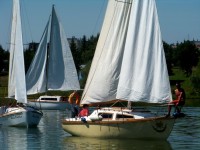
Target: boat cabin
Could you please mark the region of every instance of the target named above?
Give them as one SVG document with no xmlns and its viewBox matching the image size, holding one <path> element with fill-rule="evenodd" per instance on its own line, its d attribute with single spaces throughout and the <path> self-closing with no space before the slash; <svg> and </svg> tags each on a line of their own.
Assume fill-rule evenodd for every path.
<svg viewBox="0 0 200 150">
<path fill-rule="evenodd" d="M 106 119 L 115 120 L 128 119 L 132 118 L 136 119 L 140 119 L 152 117 L 155 117 L 155 114 L 154 114 L 149 111 L 144 111 L 144 109 L 138 109 L 134 110 L 125 108 L 113 107 L 107 107 L 99 109 L 98 109 L 92 112 L 93 113 L 89 116 L 90 120 L 94 121 L 97 120 L 101 120 Z"/>
<path fill-rule="evenodd" d="M 122 118 L 134 118 L 134 115 L 130 113 L 132 111 L 127 109 L 125 110 L 110 108 L 101 108 L 103 109 L 99 109 L 94 111 L 93 112 L 89 117 L 92 121 L 97 120 L 99 120 L 96 118 L 102 119 L 100 120 L 105 119 L 118 120 Z"/>
</svg>

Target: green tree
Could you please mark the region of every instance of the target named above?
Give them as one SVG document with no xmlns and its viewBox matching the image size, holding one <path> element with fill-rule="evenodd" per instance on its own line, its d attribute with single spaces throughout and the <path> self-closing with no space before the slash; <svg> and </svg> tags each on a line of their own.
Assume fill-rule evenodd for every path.
<svg viewBox="0 0 200 150">
<path fill-rule="evenodd" d="M 192 76 L 190 78 L 192 89 L 192 90 L 194 93 L 192 94 L 200 94 L 200 61 L 197 66 L 197 68 L 196 66 L 193 70 Z"/>
<path fill-rule="evenodd" d="M 81 88 L 84 88 L 85 84 L 89 71 L 91 63 L 93 58 L 97 43 L 99 36 L 99 34 L 96 35 L 98 36 L 92 36 L 87 40 L 86 36 L 82 36 L 84 37 L 81 39 L 80 51 L 81 55 L 80 56 L 82 59 L 82 65 L 81 72 L 82 78 L 80 82 L 81 84 Z"/>
<path fill-rule="evenodd" d="M 1 45 L 0 46 L 0 65 L 1 63 L 0 68 L 0 73 L 4 67 L 3 68 L 4 58 L 4 51 Z"/>
<path fill-rule="evenodd" d="M 176 48 L 177 53 L 176 57 L 177 57 L 176 59 L 178 64 L 182 70 L 183 70 L 187 77 L 189 77 L 192 73 L 192 68 L 196 66 L 197 66 L 199 59 L 199 52 L 197 48 L 196 47 L 193 42 L 188 41 L 184 41 L 183 43 L 177 45 L 177 50 Z"/>
<path fill-rule="evenodd" d="M 163 42 L 163 45 L 165 53 L 166 60 L 168 72 L 169 75 L 173 75 L 172 66 L 173 62 L 173 58 L 172 60 L 173 56 L 172 58 L 173 54 L 173 50 L 172 46 L 168 44 L 165 42 Z"/>
<path fill-rule="evenodd" d="M 89 60 L 90 62 L 93 58 L 97 43 L 98 39 L 98 34 L 97 37 L 92 36 L 88 39 L 87 44 L 87 49 L 84 53 L 84 57 L 86 64 Z"/>
<path fill-rule="evenodd" d="M 83 64 L 87 63 L 87 62 L 92 60 L 93 58 L 96 46 L 99 35 L 95 36 L 97 37 L 93 36 L 92 36 L 88 39 L 87 40 L 86 36 L 83 36 L 82 40 L 81 38 L 81 44 L 80 48 L 82 61 Z"/>
<path fill-rule="evenodd" d="M 81 81 L 80 79 L 80 84 L 81 88 L 84 88 L 85 86 L 88 75 L 91 65 L 91 62 L 93 61 L 88 61 L 85 66 L 84 69 L 83 67 L 81 71 L 82 77 Z"/>
<path fill-rule="evenodd" d="M 25 67 L 25 72 L 27 72 L 32 61 L 35 55 L 38 45 L 38 43 L 32 42 L 31 44 L 30 42 L 28 48 L 24 51 L 24 55 Z"/>
<path fill-rule="evenodd" d="M 77 72 L 81 71 L 80 70 L 80 66 L 82 61 L 81 60 L 80 55 L 81 55 L 80 51 L 77 47 L 77 45 L 75 41 L 75 40 L 78 41 L 75 37 L 72 37 L 70 44 L 70 47 L 73 57 Z"/>
<path fill-rule="evenodd" d="M 81 55 L 82 63 L 85 63 L 89 60 L 86 60 L 87 54 L 86 53 L 88 52 L 86 52 L 88 49 L 88 44 L 87 46 L 88 42 L 87 44 L 87 39 L 85 35 L 84 35 L 82 39 L 81 38 L 81 43 L 80 47 Z"/>
<path fill-rule="evenodd" d="M 0 65 L 1 63 L 0 68 L 0 73 L 2 70 L 7 71 L 8 71 L 9 67 L 9 52 L 4 50 L 0 44 Z"/>
</svg>

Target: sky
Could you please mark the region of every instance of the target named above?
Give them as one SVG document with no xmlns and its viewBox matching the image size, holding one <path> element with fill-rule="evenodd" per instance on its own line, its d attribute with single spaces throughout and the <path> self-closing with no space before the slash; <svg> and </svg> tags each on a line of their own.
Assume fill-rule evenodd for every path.
<svg viewBox="0 0 200 150">
<path fill-rule="evenodd" d="M 51 12 L 52 6 L 54 4 L 58 16 L 65 30 L 67 37 L 69 38 L 73 36 L 80 38 L 85 34 L 88 38 L 92 35 L 96 35 L 99 31 L 100 32 L 108 0 L 21 0 L 21 11 L 22 19 L 23 35 L 23 39 L 24 43 L 28 43 L 32 41 L 39 42 L 48 19 Z M 180 42 L 182 42 L 185 40 L 200 40 L 200 0 L 156 0 L 156 2 L 162 36 L 163 40 L 169 44 Z M 9 49 L 9 44 L 11 21 L 12 4 L 12 0 L 0 0 L 0 45 L 2 45 L 4 49 Z"/>
</svg>

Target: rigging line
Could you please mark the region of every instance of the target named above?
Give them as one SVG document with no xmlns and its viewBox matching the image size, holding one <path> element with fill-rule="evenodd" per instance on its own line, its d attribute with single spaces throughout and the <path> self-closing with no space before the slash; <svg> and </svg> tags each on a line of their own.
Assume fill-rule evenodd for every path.
<svg viewBox="0 0 200 150">
<path fill-rule="evenodd" d="M 99 21 L 100 17 L 102 13 L 102 11 L 105 5 L 105 0 L 104 1 L 101 7 L 96 21 L 95 25 L 93 29 L 92 35 L 94 35 L 95 30 L 97 26 L 97 24 Z"/>
<path fill-rule="evenodd" d="M 28 14 L 27 8 L 24 6 L 27 6 L 25 3 L 25 0 L 22 0 L 23 5 L 22 5 L 23 7 L 24 5 L 23 10 L 21 6 L 21 12 L 22 12 L 21 15 L 22 13 L 25 17 L 23 18 L 27 18 L 26 21 L 27 25 L 26 27 L 25 20 L 25 19 L 22 20 L 24 23 L 25 30 L 23 30 L 27 33 L 24 34 L 25 38 L 27 41 L 28 44 L 28 37 L 27 39 L 28 35 L 27 37 L 28 33 L 29 30 L 29 32 L 31 41 L 33 41 L 33 37 L 32 33 L 29 19 Z M 24 14 L 23 12 L 24 10 Z"/>
<path fill-rule="evenodd" d="M 11 41 L 10 43 L 11 37 L 11 33 L 10 35 L 12 28 L 12 24 L 11 26 L 12 22 L 12 19 L 13 15 L 12 17 L 13 13 L 13 7 L 12 5 L 11 10 L 9 14 L 9 19 L 10 17 L 8 25 L 7 27 L 8 27 L 6 31 L 8 36 L 5 37 L 7 37 L 6 42 L 7 40 L 5 49 L 7 49 L 10 53 L 10 49 Z M 8 43 L 8 41 L 9 41 L 9 42 Z"/>
<path fill-rule="evenodd" d="M 86 93 L 88 90 L 89 89 L 89 85 L 86 90 L 86 87 L 84 91 L 86 91 L 86 92 L 84 92 L 82 96 L 81 102 L 83 98 L 84 100 L 84 98 L 86 94 Z M 92 79 L 94 78 L 94 75 L 97 69 L 97 67 L 95 67 L 95 68 L 92 75 L 91 79 Z M 101 51 L 100 56 L 97 61 L 98 62 L 99 62 L 102 55 L 103 51 Z M 113 14 L 113 15 L 111 19 L 112 21 L 114 19 L 115 13 L 114 13 Z M 111 25 L 113 21 L 110 22 L 109 30 L 110 32 Z M 104 50 L 105 45 L 105 41 L 106 41 L 105 39 L 103 46 L 102 50 L 103 48 Z M 91 69 L 92 66 L 94 62 L 92 61 L 90 69 Z M 114 7 L 116 8 L 117 7 L 117 3 L 116 2 Z M 108 37 L 109 31 L 106 36 L 106 40 Z M 92 81 L 93 80 L 89 80 L 91 81 L 88 83 L 90 85 Z M 104 13 L 107 13 L 107 9 L 109 8 L 106 8 L 106 12 Z M 103 23 L 104 25 L 105 18 L 104 16 L 104 20 Z M 88 76 L 92 73 L 90 72 L 89 72 Z M 117 11 L 116 10 L 115 8 L 114 12 Z M 87 84 L 87 82 L 85 83 Z M 93 58 L 94 60 L 94 57 Z"/>
<path fill-rule="evenodd" d="M 116 11 L 116 9 L 118 5 L 118 1 L 116 0 L 114 8 L 115 8 L 114 11 L 113 15 L 111 19 L 112 21 L 111 20 L 110 24 L 107 35 L 106 34 L 106 39 L 107 39 L 111 29 L 111 26 L 113 22 L 114 18 L 116 14 L 117 9 Z M 82 100 L 83 98 L 84 100 L 84 98 L 86 94 L 86 93 L 88 91 L 89 88 L 86 89 L 85 87 L 85 90 L 86 92 L 85 91 L 82 96 L 81 102 Z M 97 69 L 97 67 L 95 67 L 95 68 L 92 75 L 92 79 L 94 78 L 94 75 Z M 100 54 L 100 56 L 97 61 L 98 62 L 99 62 L 103 52 L 103 49 Z M 105 41 L 106 41 L 105 39 L 103 46 L 102 50 L 103 48 L 104 50 L 105 45 Z M 91 84 L 92 80 L 91 80 L 90 79 L 89 86 Z M 109 8 L 106 8 L 106 12 L 104 13 L 107 13 L 107 9 Z M 93 63 L 93 61 L 91 65 L 92 67 Z M 104 19 L 105 21 L 105 16 Z M 90 73 L 89 74 L 90 76 Z M 86 83 L 87 85 L 87 82 Z"/>
</svg>

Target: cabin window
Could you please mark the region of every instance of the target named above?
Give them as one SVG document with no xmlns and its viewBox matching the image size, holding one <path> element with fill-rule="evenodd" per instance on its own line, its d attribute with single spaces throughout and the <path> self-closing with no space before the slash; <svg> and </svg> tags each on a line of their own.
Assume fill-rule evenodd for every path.
<svg viewBox="0 0 200 150">
<path fill-rule="evenodd" d="M 133 118 L 133 116 L 126 115 L 122 115 L 118 114 L 116 118 Z"/>
<path fill-rule="evenodd" d="M 97 114 L 100 115 L 104 118 L 112 118 L 113 114 L 105 113 L 101 113 Z"/>
<path fill-rule="evenodd" d="M 41 98 L 41 100 L 57 100 L 57 98 Z"/>
</svg>

